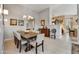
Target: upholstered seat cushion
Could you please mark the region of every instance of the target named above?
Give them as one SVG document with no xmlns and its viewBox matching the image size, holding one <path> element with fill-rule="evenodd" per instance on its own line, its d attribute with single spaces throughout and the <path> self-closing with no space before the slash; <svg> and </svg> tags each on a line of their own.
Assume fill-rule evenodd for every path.
<svg viewBox="0 0 79 59">
<path fill-rule="evenodd" d="M 35 47 L 36 47 L 36 42 L 38 46 L 39 45 L 43 42 L 41 42 L 37 43 L 36 41 L 34 41 L 30 42 L 31 45 Z"/>
<path fill-rule="evenodd" d="M 23 40 L 21 42 L 22 45 L 27 43 L 27 41 Z"/>
</svg>

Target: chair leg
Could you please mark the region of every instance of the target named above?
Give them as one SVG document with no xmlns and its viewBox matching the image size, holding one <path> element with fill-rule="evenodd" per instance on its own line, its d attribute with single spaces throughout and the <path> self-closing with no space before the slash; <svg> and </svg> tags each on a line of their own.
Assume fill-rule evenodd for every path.
<svg viewBox="0 0 79 59">
<path fill-rule="evenodd" d="M 15 46 L 17 43 L 15 38 L 15 40 Z"/>
<path fill-rule="evenodd" d="M 15 44 L 17 44 L 17 48 L 19 48 L 19 41 L 17 39 L 17 43 Z"/>
<path fill-rule="evenodd" d="M 56 38 L 54 34 L 54 40 Z"/>
<path fill-rule="evenodd" d="M 27 50 L 30 50 L 30 41 L 28 40 L 27 46 Z"/>
<path fill-rule="evenodd" d="M 36 48 L 35 46 L 36 53 L 37 55 L 37 42 L 36 44 Z"/>
<path fill-rule="evenodd" d="M 18 42 L 17 44 L 17 49 L 18 47 Z"/>
<path fill-rule="evenodd" d="M 16 46 L 16 39 L 14 37 L 14 42 Z"/>
<path fill-rule="evenodd" d="M 42 41 L 42 52 L 44 52 L 44 41 Z"/>
<path fill-rule="evenodd" d="M 29 50 L 31 50 L 31 45 L 29 43 Z"/>
<path fill-rule="evenodd" d="M 55 40 L 55 36 L 54 34 L 54 38 Z"/>
<path fill-rule="evenodd" d="M 19 45 L 20 49 L 19 52 L 21 52 L 21 48 L 22 48 L 21 44 L 21 40 L 19 41 Z"/>
</svg>

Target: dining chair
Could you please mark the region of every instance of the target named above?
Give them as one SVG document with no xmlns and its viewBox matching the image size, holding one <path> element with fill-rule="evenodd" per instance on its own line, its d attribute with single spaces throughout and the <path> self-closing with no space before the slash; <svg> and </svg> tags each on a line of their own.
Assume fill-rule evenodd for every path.
<svg viewBox="0 0 79 59">
<path fill-rule="evenodd" d="M 41 33 L 39 31 L 35 30 L 33 31 L 36 33 Z"/>
<path fill-rule="evenodd" d="M 56 36 L 56 29 L 52 29 L 51 32 L 51 39 L 53 36 L 55 40 Z"/>
<path fill-rule="evenodd" d="M 39 31 L 37 30 L 31 30 L 32 32 L 39 33 Z"/>
<path fill-rule="evenodd" d="M 35 41 L 29 43 L 35 48 L 36 53 L 37 55 L 37 46 L 38 48 L 41 44 L 42 46 L 42 52 L 44 52 L 44 34 L 38 34 Z"/>
<path fill-rule="evenodd" d="M 19 47 L 19 52 L 21 52 L 22 46 L 23 45 L 27 43 L 27 41 L 22 39 L 20 33 L 16 32 L 14 32 L 15 40 L 15 42 L 17 46 L 18 49 Z"/>
<path fill-rule="evenodd" d="M 18 49 L 18 43 L 17 45 L 18 42 L 18 38 L 17 40 L 16 34 L 17 33 L 13 32 L 14 40 L 14 42 Z"/>
</svg>

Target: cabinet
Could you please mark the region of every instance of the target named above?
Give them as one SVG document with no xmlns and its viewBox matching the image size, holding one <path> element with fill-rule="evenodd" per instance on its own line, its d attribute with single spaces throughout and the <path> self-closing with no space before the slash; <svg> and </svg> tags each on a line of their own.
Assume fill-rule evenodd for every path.
<svg viewBox="0 0 79 59">
<path fill-rule="evenodd" d="M 41 28 L 40 31 L 40 33 L 44 33 L 45 35 L 45 37 L 50 37 L 50 29 L 46 28 Z"/>
<path fill-rule="evenodd" d="M 73 30 L 69 30 L 69 32 L 70 36 L 75 37 L 77 37 L 77 29 Z"/>
</svg>

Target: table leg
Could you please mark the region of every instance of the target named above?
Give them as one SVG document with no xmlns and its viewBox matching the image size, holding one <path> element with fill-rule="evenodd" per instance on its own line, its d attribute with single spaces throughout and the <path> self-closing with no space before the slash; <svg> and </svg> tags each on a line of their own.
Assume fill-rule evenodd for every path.
<svg viewBox="0 0 79 59">
<path fill-rule="evenodd" d="M 28 39 L 27 44 L 27 46 L 25 50 L 25 52 L 29 51 L 30 41 Z"/>
</svg>

